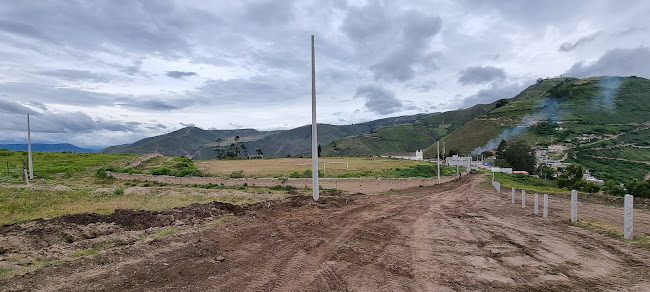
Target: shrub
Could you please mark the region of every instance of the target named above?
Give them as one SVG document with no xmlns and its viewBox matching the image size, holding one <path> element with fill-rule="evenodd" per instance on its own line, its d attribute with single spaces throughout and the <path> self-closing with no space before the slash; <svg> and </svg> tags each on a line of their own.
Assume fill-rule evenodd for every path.
<svg viewBox="0 0 650 292">
<path fill-rule="evenodd" d="M 105 179 L 107 176 L 107 172 L 106 174 L 107 169 L 103 168 L 98 168 L 100 169 L 97 169 L 95 176 L 100 179 Z"/>
<path fill-rule="evenodd" d="M 166 167 L 161 167 L 153 169 L 149 172 L 153 175 L 171 175 L 172 171 L 170 168 Z"/>
<path fill-rule="evenodd" d="M 240 171 L 233 171 L 227 176 L 230 178 L 242 178 L 244 177 L 243 172 L 243 170 L 238 170 Z"/>
<path fill-rule="evenodd" d="M 115 196 L 119 196 L 124 194 L 124 189 L 123 187 L 120 187 L 116 188 L 113 192 L 113 193 Z"/>
</svg>

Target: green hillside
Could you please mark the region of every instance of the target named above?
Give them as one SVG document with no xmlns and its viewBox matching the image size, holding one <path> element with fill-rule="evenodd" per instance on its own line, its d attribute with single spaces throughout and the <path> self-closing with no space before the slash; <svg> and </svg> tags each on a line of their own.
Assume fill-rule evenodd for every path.
<svg viewBox="0 0 650 292">
<path fill-rule="evenodd" d="M 420 149 L 424 149 L 436 141 L 455 130 L 476 117 L 485 113 L 496 107 L 496 102 L 488 105 L 477 105 L 467 109 L 431 114 L 423 117 L 413 123 L 403 124 L 395 126 L 375 129 L 370 133 L 344 138 L 333 142 L 323 147 L 323 156 L 358 156 L 364 154 L 372 154 L 379 155 L 391 152 L 414 152 Z"/>
<path fill-rule="evenodd" d="M 650 139 L 650 106 L 650 80 L 636 77 L 593 77 L 584 79 L 566 78 L 545 79 L 531 86 L 515 97 L 506 105 L 495 109 L 469 122 L 444 138 L 448 149 L 459 149 L 462 154 L 475 154 L 487 150 L 494 149 L 501 140 L 523 140 L 532 145 L 546 146 L 561 143 L 571 147 L 567 162 L 576 162 L 584 165 L 598 178 L 622 181 L 634 178 L 641 179 L 650 172 L 650 148 L 642 148 L 648 146 Z M 435 144 L 424 150 L 424 157 L 432 157 L 436 155 Z"/>
<path fill-rule="evenodd" d="M 233 143 L 236 136 L 240 137 L 239 143 L 245 143 L 248 154 L 254 154 L 256 149 L 261 149 L 266 157 L 285 157 L 289 155 L 296 155 L 309 152 L 311 148 L 311 126 L 304 126 L 293 129 L 282 131 L 259 131 L 252 129 L 222 130 L 205 130 L 195 127 L 188 127 L 163 135 L 143 139 L 133 143 L 109 147 L 100 152 L 107 153 L 134 153 L 138 154 L 158 152 L 166 156 L 189 156 L 195 159 L 213 159 L 215 155 L 216 142 L 220 137 L 223 141 L 222 145 Z M 369 132 L 378 127 L 387 127 L 415 121 L 426 115 L 423 114 L 387 118 L 351 125 L 336 125 L 322 124 L 318 125 L 318 138 L 319 144 L 325 145 L 333 141 L 344 137 L 357 135 Z"/>
</svg>

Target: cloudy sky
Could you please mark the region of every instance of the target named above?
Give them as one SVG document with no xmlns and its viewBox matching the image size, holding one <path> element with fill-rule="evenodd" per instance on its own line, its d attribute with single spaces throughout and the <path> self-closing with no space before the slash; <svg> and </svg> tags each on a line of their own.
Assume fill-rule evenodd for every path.
<svg viewBox="0 0 650 292">
<path fill-rule="evenodd" d="M 310 73 L 310 35 L 315 34 L 317 75 L 318 119 L 321 123 L 346 124 L 393 116 L 458 109 L 513 96 L 540 77 L 568 76 L 635 75 L 650 78 L 650 1 L 571 1 L 504 1 L 500 0 L 452 1 L 202 1 L 126 1 L 47 1 L 27 0 L 23 1 L 1 1 L 0 13 L 0 142 L 25 142 L 26 114 L 31 114 L 34 142 L 67 142 L 82 146 L 104 146 L 133 142 L 141 138 L 165 133 L 190 125 L 208 129 L 256 128 L 261 130 L 292 128 L 310 123 L 311 92 Z"/>
</svg>

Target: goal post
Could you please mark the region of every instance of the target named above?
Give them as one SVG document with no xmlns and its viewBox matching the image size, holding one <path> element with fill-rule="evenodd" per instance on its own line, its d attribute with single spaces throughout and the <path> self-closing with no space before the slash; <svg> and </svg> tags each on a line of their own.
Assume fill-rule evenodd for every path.
<svg viewBox="0 0 650 292">
<path fill-rule="evenodd" d="M 323 174 L 325 177 L 326 171 L 326 165 L 329 164 L 346 164 L 346 171 L 349 171 L 349 162 L 323 162 Z"/>
</svg>

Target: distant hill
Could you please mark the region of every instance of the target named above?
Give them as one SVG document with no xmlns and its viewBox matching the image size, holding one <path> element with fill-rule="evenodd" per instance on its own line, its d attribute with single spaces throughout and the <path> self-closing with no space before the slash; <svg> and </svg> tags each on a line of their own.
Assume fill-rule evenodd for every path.
<svg viewBox="0 0 650 292">
<path fill-rule="evenodd" d="M 379 127 L 374 129 L 369 133 L 344 138 L 334 141 L 323 147 L 322 156 L 358 156 L 364 154 L 372 154 L 379 155 L 391 152 L 414 152 L 417 150 L 423 149 L 470 121 L 474 118 L 487 112 L 495 108 L 497 102 L 490 104 L 480 104 L 470 108 L 439 113 L 428 114 L 411 123 L 406 123 L 389 127 Z"/>
<path fill-rule="evenodd" d="M 97 152 L 92 149 L 81 148 L 71 144 L 66 143 L 58 144 L 52 144 L 32 143 L 32 151 L 53 152 L 71 152 L 84 153 Z M 28 151 L 28 144 L 0 144 L 0 149 L 6 149 L 14 151 Z"/>
<path fill-rule="evenodd" d="M 240 137 L 239 142 L 245 144 L 249 153 L 254 154 L 256 149 L 261 149 L 266 157 L 285 157 L 289 155 L 295 156 L 311 151 L 311 125 L 288 130 L 270 131 L 259 131 L 252 129 L 222 130 L 205 130 L 195 127 L 188 127 L 163 135 L 143 139 L 131 144 L 127 144 L 109 147 L 100 151 L 106 153 L 144 153 L 159 152 L 167 156 L 175 156 L 182 155 L 191 157 L 195 159 L 213 159 L 215 155 L 216 141 L 221 137 L 224 146 L 234 142 L 235 135 Z M 410 123 L 426 115 L 420 114 L 418 115 L 404 116 L 388 118 L 350 125 L 340 125 L 318 124 L 318 140 L 320 144 L 325 145 L 333 141 L 344 137 L 368 132 L 377 127 L 387 127 L 405 123 Z"/>
<path fill-rule="evenodd" d="M 492 110 L 472 120 L 445 137 L 446 149 L 457 149 L 462 154 L 478 154 L 484 151 L 494 149 L 501 140 L 524 140 L 530 145 L 545 146 L 562 143 L 571 146 L 567 161 L 580 163 L 590 170 L 598 178 L 620 182 L 635 178 L 642 179 L 650 173 L 650 112 L 650 80 L 637 77 L 593 77 L 584 79 L 568 78 L 557 78 L 541 80 L 510 99 L 508 104 Z M 424 150 L 424 157 L 436 157 L 436 145 L 434 144 Z"/>
</svg>

